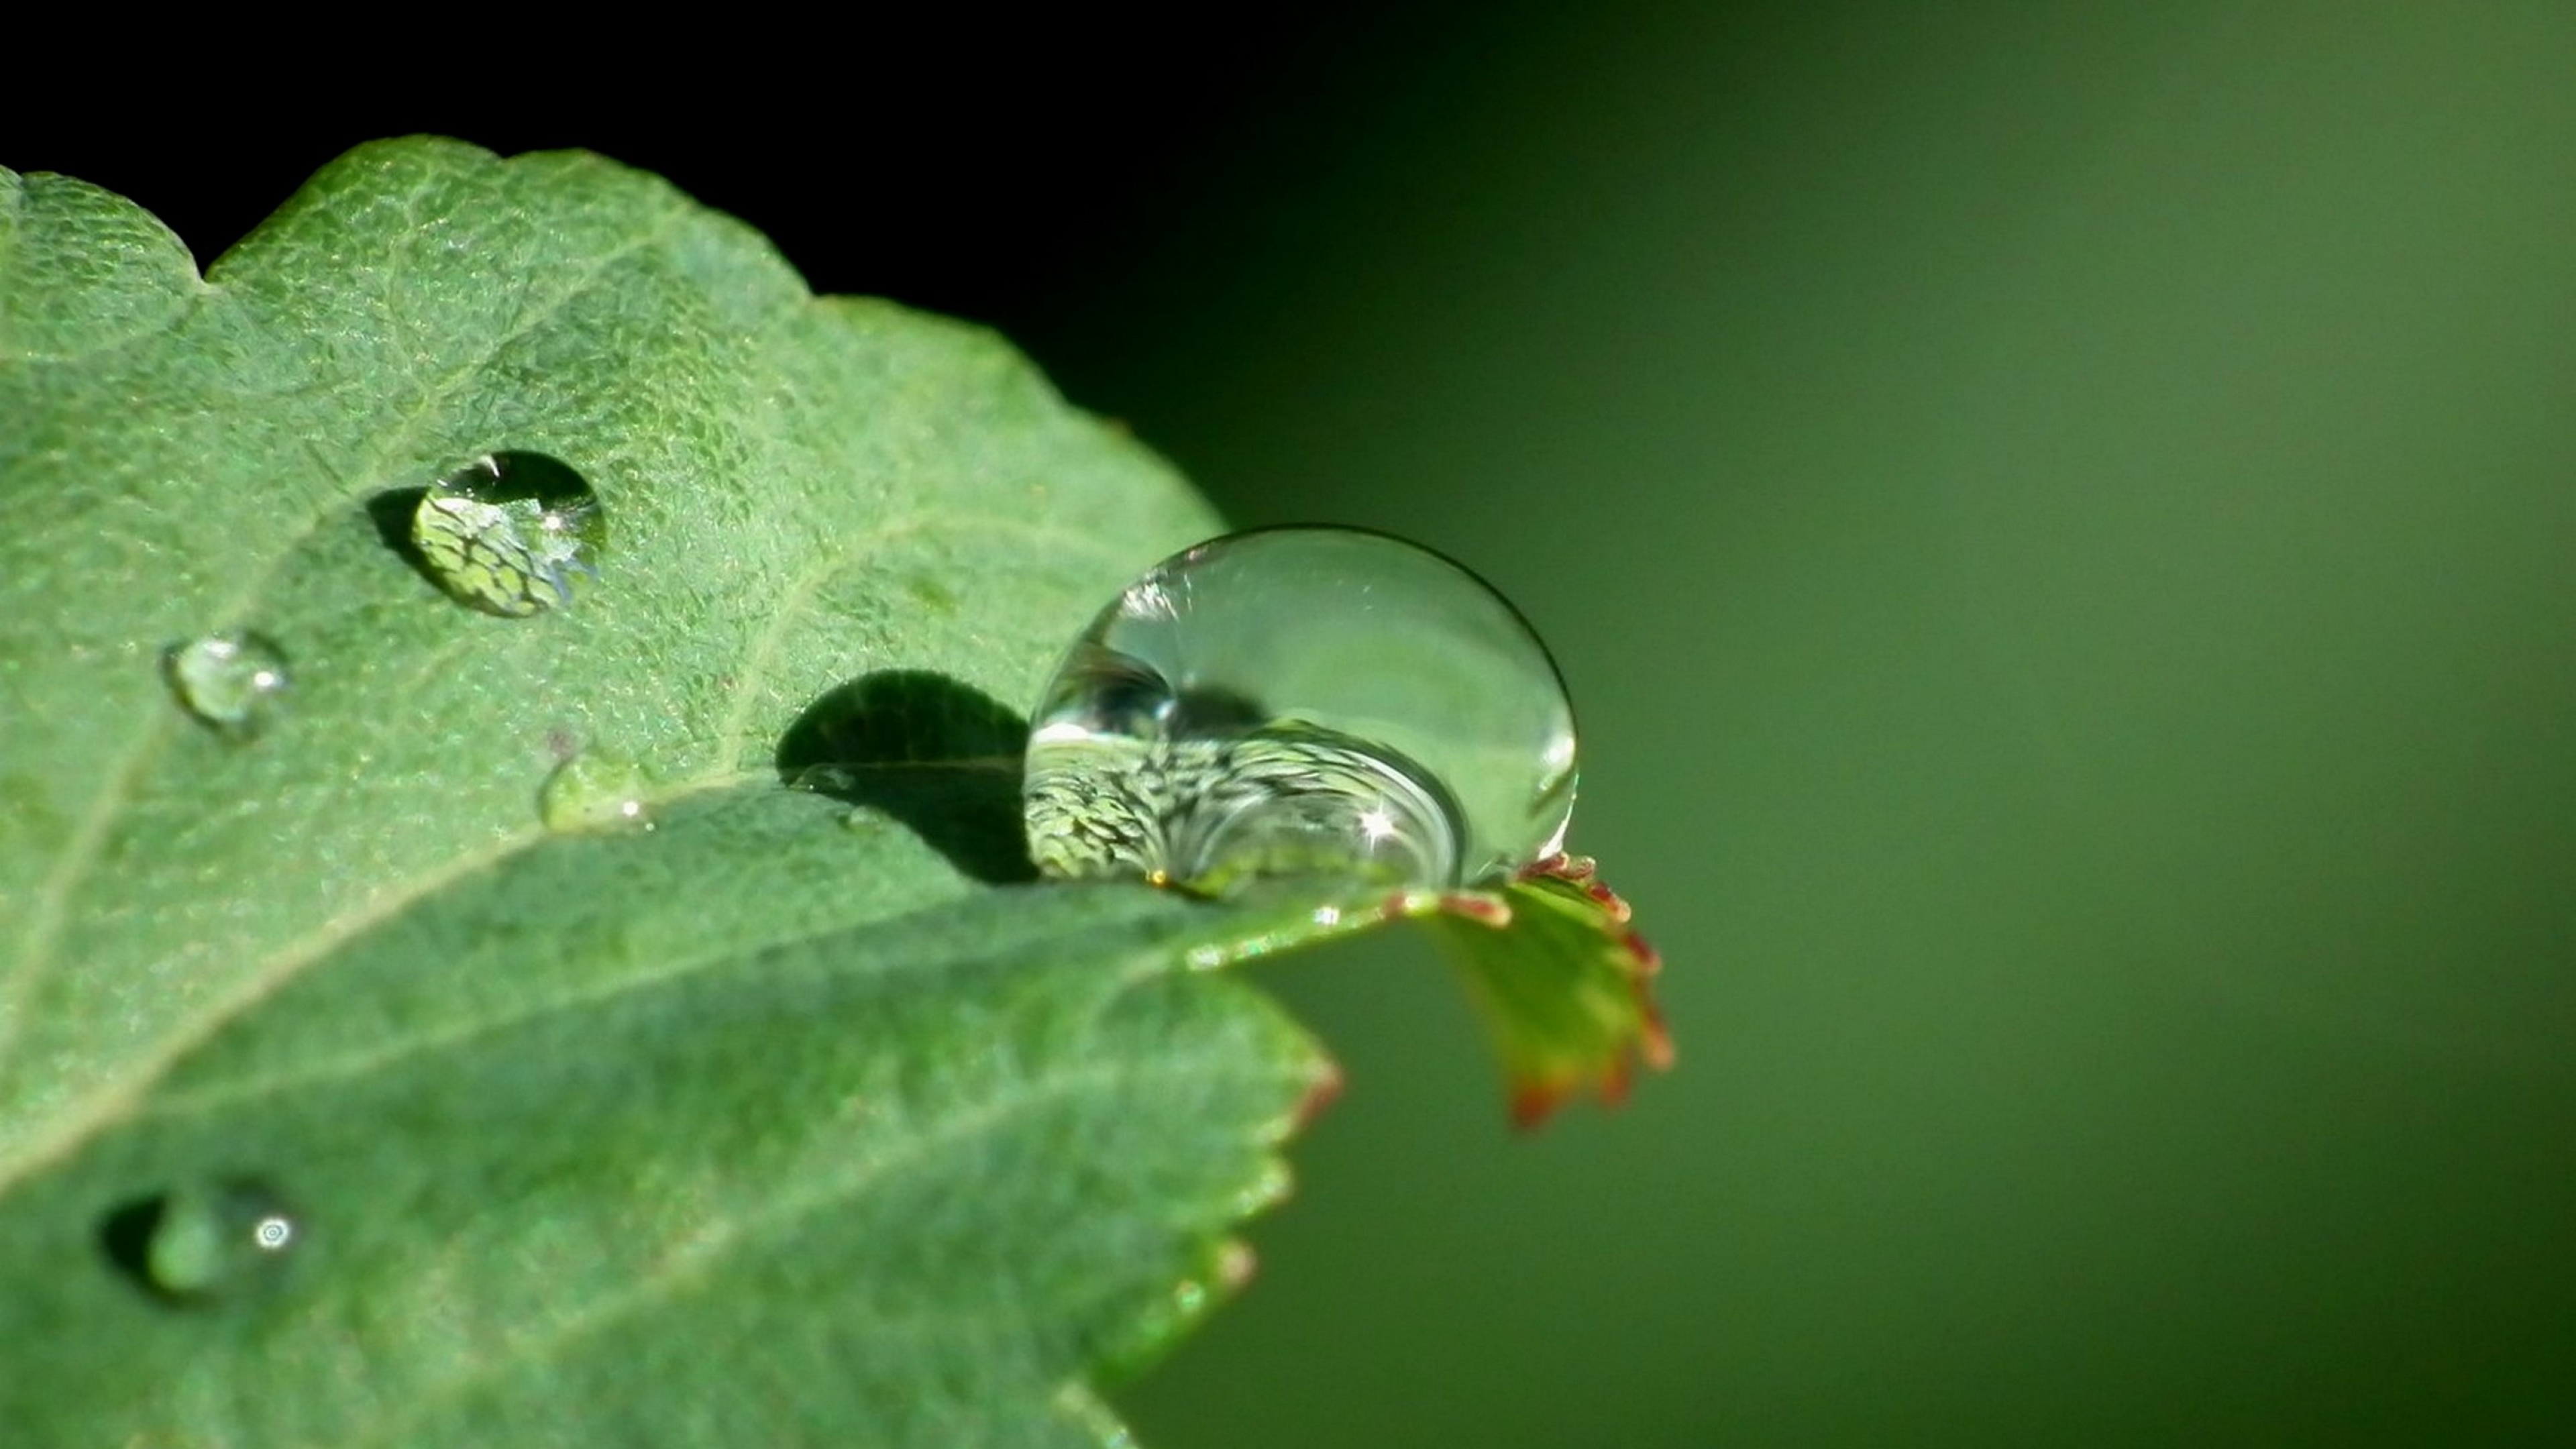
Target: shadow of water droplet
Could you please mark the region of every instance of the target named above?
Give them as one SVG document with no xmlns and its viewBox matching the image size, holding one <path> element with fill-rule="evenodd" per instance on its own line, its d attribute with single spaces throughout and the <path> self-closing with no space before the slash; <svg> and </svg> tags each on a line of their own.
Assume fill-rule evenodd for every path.
<svg viewBox="0 0 2576 1449">
<path fill-rule="evenodd" d="M 993 884 L 1023 883 L 1037 878 L 1025 840 L 1021 786 L 1028 727 L 1024 716 L 979 691 L 933 671 L 891 670 L 861 676 L 824 693 L 783 735 L 775 761 L 784 782 L 895 818 L 969 877 Z"/>
<path fill-rule="evenodd" d="M 438 577 L 412 538 L 412 521 L 428 489 L 413 487 L 388 490 L 374 494 L 364 501 L 365 510 L 383 545 L 428 582 L 437 585 Z"/>
<path fill-rule="evenodd" d="M 119 1204 L 100 1219 L 97 1245 L 117 1271 L 155 1298 L 164 1296 L 151 1274 L 150 1249 L 154 1233 L 168 1208 L 167 1196 L 157 1194 Z"/>
</svg>

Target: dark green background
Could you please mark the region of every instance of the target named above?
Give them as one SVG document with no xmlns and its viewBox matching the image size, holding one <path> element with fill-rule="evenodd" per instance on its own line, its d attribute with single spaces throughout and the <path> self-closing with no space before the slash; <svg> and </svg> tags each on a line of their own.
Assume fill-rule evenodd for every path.
<svg viewBox="0 0 2576 1449">
<path fill-rule="evenodd" d="M 2576 9 L 2214 5 L 1699 12 L 1467 25 L 1309 174 L 1245 191 L 1121 271 L 1099 315 L 1145 317 L 1067 385 L 1131 417 L 1243 522 L 1317 516 L 1396 529 L 1472 560 L 1527 610 L 1557 650 L 1587 727 L 1576 846 L 1599 855 L 1662 947 L 1682 1063 L 1616 1116 L 1578 1110 L 1532 1141 L 1507 1135 L 1464 1016 L 1411 942 L 1267 973 L 1346 1056 L 1352 1090 L 1301 1154 L 1302 1197 L 1259 1230 L 1261 1285 L 1126 1401 L 1150 1446 L 2545 1443 L 2576 1435 L 2576 158 Z"/>
<path fill-rule="evenodd" d="M 1003 29 L 933 50 L 816 39 L 839 72 L 777 82 L 846 99 L 847 122 L 785 129 L 745 105 L 775 54 L 714 58 L 694 82 L 533 113 L 496 85 L 404 90 L 372 75 L 344 121 L 277 120 L 184 194 L 132 155 L 18 147 L 9 164 L 75 170 L 155 205 L 207 256 L 249 220 L 185 215 L 208 196 L 263 212 L 310 167 L 363 134 L 436 128 L 504 149 L 582 143 L 648 166 L 772 232 L 820 287 L 884 292 L 1002 324 L 1084 404 L 1128 419 L 1244 523 L 1320 518 L 1394 529 L 1468 559 L 1542 626 L 1577 693 L 1587 748 L 1578 830 L 1663 948 L 1681 1064 L 1615 1115 L 1578 1107 L 1537 1137 L 1513 1137 L 1473 1025 L 1421 942 L 1405 938 L 1263 969 L 1345 1058 L 1351 1090 L 1299 1150 L 1300 1197 L 1255 1229 L 1257 1287 L 1122 1401 L 1147 1446 L 2555 1443 L 2576 1429 L 2576 108 L 2576 12 L 2562 5 L 1842 5 L 1323 12 L 1259 43 L 1077 25 L 984 64 Z"/>
</svg>

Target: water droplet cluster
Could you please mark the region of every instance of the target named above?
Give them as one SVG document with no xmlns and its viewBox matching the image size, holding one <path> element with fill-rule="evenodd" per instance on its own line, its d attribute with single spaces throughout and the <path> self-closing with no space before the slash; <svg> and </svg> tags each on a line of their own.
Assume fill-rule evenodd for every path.
<svg viewBox="0 0 2576 1449">
<path fill-rule="evenodd" d="M 504 617 L 524 618 L 571 603 L 574 576 L 595 577 L 595 561 L 606 542 L 605 516 L 597 495 L 579 473 L 559 460 L 534 452 L 504 451 L 482 455 L 421 492 L 410 511 L 408 540 L 420 566 L 458 601 Z M 266 728 L 289 681 L 286 655 L 274 641 L 254 631 L 211 633 L 173 646 L 160 657 L 164 679 L 178 705 L 207 727 L 236 741 L 248 741 Z M 633 763 L 613 754 L 585 753 L 564 760 L 539 792 L 540 816 L 551 829 L 652 828 L 643 803 L 643 782 Z"/>
<path fill-rule="evenodd" d="M 1576 791 L 1575 733 L 1570 701 L 1543 645 L 1512 606 L 1462 566 L 1414 544 L 1353 528 L 1279 528 L 1232 535 L 1194 547 L 1150 569 L 1100 612 L 1067 653 L 1034 710 L 1024 784 L 1030 852 L 1042 871 L 1061 877 L 1138 877 L 1215 894 L 1269 876 L 1330 873 L 1406 887 L 1452 888 L 1493 881 L 1558 848 Z"/>
<path fill-rule="evenodd" d="M 573 602 L 572 578 L 595 573 L 595 560 L 606 544 L 605 517 L 594 492 L 578 472 L 557 460 L 532 451 L 488 454 L 440 479 L 421 496 L 411 521 L 411 540 L 428 572 L 459 602 L 503 617 L 524 617 Z"/>
</svg>

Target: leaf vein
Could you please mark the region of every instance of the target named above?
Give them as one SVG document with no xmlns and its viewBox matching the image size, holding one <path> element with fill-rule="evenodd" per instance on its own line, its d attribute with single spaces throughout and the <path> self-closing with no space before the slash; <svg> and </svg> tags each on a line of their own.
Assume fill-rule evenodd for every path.
<svg viewBox="0 0 2576 1449">
<path fill-rule="evenodd" d="M 6 1062 L 22 1033 L 31 998 L 55 966 L 72 899 L 92 875 L 115 822 L 177 723 L 167 702 L 154 697 L 143 721 L 116 750 L 115 758 L 60 860 L 39 888 L 16 962 L 0 987 L 0 1062 Z M 398 451 L 410 448 L 421 423 L 451 402 L 459 389 L 504 350 L 536 330 L 597 284 L 617 263 L 661 241 L 683 218 L 681 207 L 667 203 L 659 220 L 628 243 L 604 252 L 473 358 L 425 389 L 419 405 L 352 477 L 373 478 Z M 247 583 L 210 616 L 226 622 L 242 618 L 264 597 L 286 562 L 334 517 L 337 506 L 348 501 L 346 479 L 340 479 L 342 493 L 314 503 L 300 528 L 279 531 L 280 543 L 248 574 Z M 30 1160 L 22 1156 L 17 1163 L 0 1162 L 0 1192 Z"/>
<path fill-rule="evenodd" d="M 460 854 L 329 920 L 268 959 L 196 1017 L 163 1036 L 134 1065 L 129 1075 L 70 1103 L 54 1115 L 54 1128 L 36 1137 L 12 1159 L 0 1160 L 0 1196 L 100 1131 L 136 1115 L 138 1104 L 179 1059 L 351 940 L 459 880 L 552 836 L 542 827 L 528 827 L 500 837 L 481 849 Z M 740 782 L 719 777 L 688 781 L 653 798 L 662 802 Z"/>
<path fill-rule="evenodd" d="M 817 596 L 831 579 L 866 560 L 861 555 L 934 524 L 944 524 L 962 534 L 978 531 L 1019 535 L 1032 542 L 1071 548 L 1118 562 L 1123 554 L 1103 541 L 1019 518 L 923 512 L 911 515 L 856 536 L 822 554 L 796 575 L 769 616 L 737 675 L 732 702 L 722 726 L 718 769 L 728 773 L 740 770 L 741 751 L 760 689 L 766 685 L 783 640 L 813 611 Z"/>
<path fill-rule="evenodd" d="M 716 1274 L 737 1254 L 794 1231 L 802 1221 L 827 1209 L 846 1206 L 903 1170 L 997 1130 L 1022 1114 L 1097 1088 L 1107 1088 L 1171 1073 L 1139 1069 L 1131 1064 L 1085 1062 L 958 1114 L 806 1192 L 781 1194 L 768 1200 L 768 1207 L 708 1232 L 638 1276 L 632 1287 L 597 1299 L 518 1344 L 509 1359 L 488 1360 L 420 1394 L 410 1407 L 360 1443 L 410 1443 L 412 1432 L 441 1406 L 461 1402 L 506 1372 L 541 1364 L 559 1364 L 583 1343 L 676 1296 L 687 1285 Z"/>
</svg>

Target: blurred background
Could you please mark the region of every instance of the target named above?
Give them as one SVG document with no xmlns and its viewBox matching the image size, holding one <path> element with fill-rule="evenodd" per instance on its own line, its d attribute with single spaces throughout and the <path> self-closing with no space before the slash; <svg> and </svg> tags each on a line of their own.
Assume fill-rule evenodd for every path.
<svg viewBox="0 0 2576 1449">
<path fill-rule="evenodd" d="M 1402 532 L 1471 562 L 1524 608 L 1556 650 L 1586 726 L 1577 831 L 1662 949 L 1681 1063 L 1614 1114 L 1577 1106 L 1534 1137 L 1511 1134 L 1476 1028 L 1421 941 L 1399 937 L 1263 970 L 1347 1065 L 1349 1092 L 1298 1148 L 1299 1197 L 1253 1229 L 1255 1288 L 1120 1400 L 1147 1447 L 2568 1443 L 2576 1388 L 2576 13 L 2562 4 L 1836 4 L 1337 7 L 1204 39 L 1100 17 L 931 38 L 860 19 L 836 34 L 709 41 L 661 76 L 595 64 L 408 57 L 406 72 L 253 84 L 206 69 L 155 94 L 186 126 L 118 143 L 84 116 L 0 110 L 0 162 L 83 175 L 152 206 L 209 260 L 328 157 L 364 136 L 436 129 L 506 151 L 580 144 L 654 170 L 766 230 L 821 290 L 875 292 L 1002 327 L 1081 405 L 1127 420 L 1242 523 L 1335 520 Z"/>
</svg>

